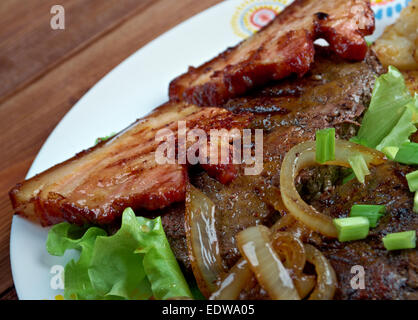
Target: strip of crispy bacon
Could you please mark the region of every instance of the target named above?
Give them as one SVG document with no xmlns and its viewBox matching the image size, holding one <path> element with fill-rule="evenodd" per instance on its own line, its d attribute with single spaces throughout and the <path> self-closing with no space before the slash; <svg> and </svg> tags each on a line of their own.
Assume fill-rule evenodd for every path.
<svg viewBox="0 0 418 320">
<path fill-rule="evenodd" d="M 351 60 L 363 60 L 367 51 L 367 45 L 363 37 L 370 34 L 374 31 L 374 16 L 370 6 L 369 0 L 296 0 L 285 9 L 267 26 L 235 47 L 228 49 L 217 57 L 197 68 L 190 67 L 188 72 L 173 80 L 170 85 L 170 100 L 184 100 L 201 106 L 220 105 L 228 99 L 242 94 L 250 89 L 264 84 L 271 80 L 278 80 L 293 74 L 301 76 L 307 72 L 314 58 L 314 49 L 313 42 L 320 37 L 327 40 L 332 50 L 342 57 Z"/>
<path fill-rule="evenodd" d="M 135 209 L 142 208 L 149 210 L 160 209 L 172 203 L 184 200 L 187 177 L 187 169 L 185 165 L 177 164 L 156 164 L 155 153 L 160 142 L 155 140 L 158 129 L 169 128 L 177 137 L 178 120 L 186 121 L 187 129 L 199 128 L 207 132 L 211 129 L 224 129 L 241 128 L 248 124 L 248 118 L 234 115 L 227 110 L 216 108 L 202 108 L 185 103 L 167 103 L 143 119 L 139 120 L 115 137 L 81 153 L 70 159 L 14 187 L 9 193 L 16 213 L 45 226 L 65 221 L 79 224 L 92 223 L 102 225 L 111 223 L 120 216 L 124 208 L 129 206 Z M 230 168 L 226 165 L 214 168 L 214 175 L 223 177 Z"/>
</svg>

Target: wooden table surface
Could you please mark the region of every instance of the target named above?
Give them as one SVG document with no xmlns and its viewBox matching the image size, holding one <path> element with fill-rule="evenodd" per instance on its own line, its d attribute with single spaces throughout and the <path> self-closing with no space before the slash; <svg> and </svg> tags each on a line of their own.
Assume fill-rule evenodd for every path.
<svg viewBox="0 0 418 320">
<path fill-rule="evenodd" d="M 0 299 L 17 299 L 10 270 L 9 241 L 12 210 L 8 195 L 10 188 L 23 179 L 43 143 L 60 120 L 79 99 L 99 80 L 122 61 L 147 43 L 186 19 L 220 2 L 220 0 L 69 0 L 62 1 L 51 0 L 1 0 L 0 7 L 0 162 Z M 56 4 L 62 4 L 65 10 L 65 30 L 53 30 L 50 25 L 51 7 Z"/>
</svg>

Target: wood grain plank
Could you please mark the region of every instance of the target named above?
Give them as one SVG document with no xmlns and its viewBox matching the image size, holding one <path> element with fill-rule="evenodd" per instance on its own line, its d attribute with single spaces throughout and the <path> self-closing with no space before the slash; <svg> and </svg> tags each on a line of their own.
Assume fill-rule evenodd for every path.
<svg viewBox="0 0 418 320">
<path fill-rule="evenodd" d="M 0 300 L 16 300 L 18 299 L 17 294 L 14 288 L 15 287 L 11 287 L 2 294 L 0 296 Z"/>
<path fill-rule="evenodd" d="M 154 0 L 68 0 L 61 2 L 65 10 L 65 30 L 52 30 L 50 26 L 51 15 L 50 10 L 53 5 L 57 4 L 57 0 L 37 0 L 25 1 L 23 5 L 21 0 L 2 0 L 0 8 L 0 56 L 0 101 L 4 100 L 9 95 L 22 88 L 70 56 L 142 9 L 154 2 Z"/>
<path fill-rule="evenodd" d="M 153 0 L 153 4 L 138 12 L 115 29 L 99 38 L 87 47 L 68 58 L 35 81 L 0 104 L 0 127 L 2 131 L 0 138 L 0 292 L 4 292 L 8 288 L 12 286 L 9 261 L 9 234 L 12 211 L 7 194 L 8 190 L 17 182 L 23 179 L 32 161 L 43 143 L 57 123 L 80 97 L 108 72 L 131 54 L 156 37 L 191 16 L 221 1 L 219 0 L 183 0 L 179 1 L 165 0 Z"/>
</svg>

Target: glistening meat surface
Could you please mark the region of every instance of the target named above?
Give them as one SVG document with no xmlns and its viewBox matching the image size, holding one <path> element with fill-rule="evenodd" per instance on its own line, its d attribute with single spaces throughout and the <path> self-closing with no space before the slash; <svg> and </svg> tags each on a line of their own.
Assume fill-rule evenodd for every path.
<svg viewBox="0 0 418 320">
<path fill-rule="evenodd" d="M 326 50 L 318 48 L 312 70 L 302 78 L 282 80 L 248 96 L 231 100 L 224 106 L 235 112 L 251 112 L 255 114 L 252 124 L 253 128 L 265 128 L 264 151 L 264 171 L 259 177 L 240 176 L 227 186 L 222 185 L 203 172 L 191 174 L 192 183 L 208 195 L 217 207 L 217 231 L 222 256 L 228 266 L 232 266 L 240 257 L 234 237 L 239 231 L 256 224 L 272 225 L 280 216 L 269 204 L 266 195 L 270 186 L 279 187 L 280 166 L 284 156 L 291 147 L 303 141 L 313 140 L 316 129 L 336 126 L 338 137 L 346 139 L 354 135 L 362 114 L 369 104 L 375 77 L 384 71 L 372 54 L 361 62 L 349 63 Z M 326 255 L 335 269 L 339 283 L 335 298 L 340 299 L 406 299 L 417 298 L 417 259 L 416 250 L 409 252 L 386 252 L 381 243 L 381 238 L 385 233 L 417 229 L 417 216 L 412 212 L 413 194 L 409 192 L 404 175 L 412 168 L 389 163 L 372 169 L 364 187 L 355 182 L 338 187 L 333 186 L 341 182 L 342 172 L 329 166 L 315 169 L 299 178 L 299 185 L 311 186 L 302 190 L 304 198 L 324 213 L 334 217 L 347 215 L 350 207 L 355 203 L 388 204 L 387 214 L 368 239 L 351 243 L 343 243 L 325 238 L 312 232 L 305 236 L 304 241 L 312 243 Z M 188 266 L 183 228 L 178 228 L 181 210 L 176 209 L 174 213 L 167 209 L 163 215 L 164 227 L 178 259 Z M 353 275 L 350 268 L 355 265 L 364 266 L 366 273 L 366 290 L 354 290 L 349 283 Z M 256 282 L 251 282 L 241 295 L 244 299 L 269 298 Z"/>
<path fill-rule="evenodd" d="M 333 218 L 346 217 L 354 204 L 382 204 L 386 206 L 387 213 L 379 220 L 377 227 L 370 230 L 370 233 L 366 240 L 341 243 L 335 240 L 323 239 L 315 241 L 307 239 L 323 252 L 331 262 L 339 279 L 339 287 L 334 298 L 343 299 L 418 299 L 418 250 L 410 250 L 390 252 L 384 248 L 381 239 L 385 234 L 410 230 L 418 230 L 418 215 L 413 212 L 413 195 L 409 190 L 405 175 L 415 169 L 409 167 L 390 162 L 373 168 L 364 185 L 354 180 L 334 188 L 324 193 L 317 199 L 311 202 L 314 207 Z M 353 289 L 350 282 L 354 275 L 351 271 L 352 266 L 360 266 L 364 268 L 365 288 L 360 290 Z"/>
<path fill-rule="evenodd" d="M 102 225 L 113 223 L 120 217 L 124 208 L 129 207 L 136 209 L 156 210 L 184 200 L 187 177 L 186 165 L 176 163 L 172 164 L 157 164 L 155 153 L 160 142 L 155 139 L 159 129 L 170 129 L 177 137 L 178 121 L 185 121 L 188 129 L 199 128 L 208 133 L 211 129 L 246 127 L 248 123 L 248 116 L 241 117 L 219 108 L 202 108 L 185 103 L 168 103 L 158 108 L 148 116 L 138 121 L 111 139 L 80 153 L 74 157 L 30 179 L 16 185 L 9 193 L 16 213 L 45 225 L 49 225 L 64 221 L 80 224 L 91 223 Z M 214 175 L 220 170 L 222 175 L 223 167 L 216 167 Z"/>
<path fill-rule="evenodd" d="M 314 59 L 314 41 L 319 38 L 323 38 L 327 40 L 332 50 L 345 59 L 354 60 L 361 60 L 366 56 L 367 46 L 363 37 L 372 33 L 374 29 L 374 16 L 368 0 L 338 0 L 334 1 L 296 0 L 282 11 L 271 23 L 261 30 L 235 47 L 228 49 L 215 58 L 197 68 L 191 67 L 188 72 L 173 80 L 170 86 L 170 100 L 183 100 L 203 106 L 212 105 L 220 105 L 230 98 L 243 94 L 250 89 L 265 84 L 269 81 L 284 78 L 292 74 L 303 75 L 308 71 Z"/>
</svg>

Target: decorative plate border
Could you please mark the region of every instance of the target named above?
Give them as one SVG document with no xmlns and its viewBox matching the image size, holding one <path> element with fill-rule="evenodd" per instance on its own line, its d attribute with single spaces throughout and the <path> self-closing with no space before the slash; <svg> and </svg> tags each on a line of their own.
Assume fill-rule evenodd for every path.
<svg viewBox="0 0 418 320">
<path fill-rule="evenodd" d="M 294 1 L 292 0 L 243 0 L 237 7 L 231 19 L 231 27 L 236 35 L 242 38 L 246 38 L 259 30 L 270 21 L 288 5 Z M 376 20 L 380 20 L 393 17 L 399 15 L 402 9 L 407 6 L 410 0 L 371 0 L 371 5 L 375 14 Z"/>
<path fill-rule="evenodd" d="M 231 19 L 231 25 L 235 34 L 242 38 L 246 38 L 259 30 L 269 22 L 289 4 L 293 2 L 293 0 L 268 0 L 264 1 L 256 0 L 245 0 L 239 5 L 238 5 Z"/>
<path fill-rule="evenodd" d="M 374 11 L 376 20 L 380 20 L 386 18 L 392 18 L 395 14 L 399 14 L 403 8 L 407 6 L 409 4 L 410 0 L 404 0 L 400 1 L 392 0 L 371 0 L 371 4 Z"/>
</svg>

